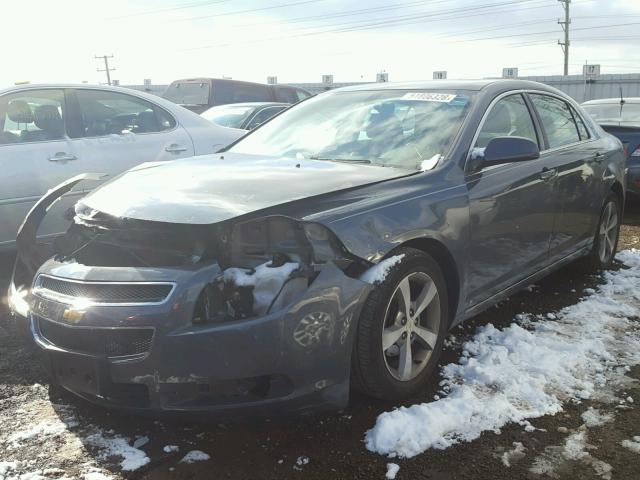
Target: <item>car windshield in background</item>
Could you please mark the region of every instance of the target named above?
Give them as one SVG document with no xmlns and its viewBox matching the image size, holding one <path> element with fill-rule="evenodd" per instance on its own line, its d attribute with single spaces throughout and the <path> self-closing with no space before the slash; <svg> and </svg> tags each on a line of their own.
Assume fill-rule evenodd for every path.
<svg viewBox="0 0 640 480">
<path fill-rule="evenodd" d="M 470 91 L 393 90 L 338 92 L 315 97 L 289 109 L 232 147 L 230 151 L 300 159 L 313 159 L 352 162 L 419 170 L 423 168 L 423 163 L 439 154 L 443 155 L 447 152 L 469 109 L 475 93 Z"/>
<path fill-rule="evenodd" d="M 599 123 L 615 122 L 616 123 L 631 123 L 640 124 L 640 103 L 626 103 L 621 106 L 619 102 L 619 103 L 583 105 L 584 110 L 587 111 L 594 120 Z"/>
<path fill-rule="evenodd" d="M 208 83 L 203 82 L 199 83 L 174 83 L 169 86 L 163 95 L 164 98 L 178 104 L 185 105 L 205 105 L 209 103 L 209 99 L 210 87 Z"/>
<path fill-rule="evenodd" d="M 202 113 L 201 116 L 214 123 L 222 126 L 234 128 L 241 128 L 244 122 L 254 110 L 254 107 L 250 106 L 226 105 L 222 106 L 214 107 Z"/>
</svg>

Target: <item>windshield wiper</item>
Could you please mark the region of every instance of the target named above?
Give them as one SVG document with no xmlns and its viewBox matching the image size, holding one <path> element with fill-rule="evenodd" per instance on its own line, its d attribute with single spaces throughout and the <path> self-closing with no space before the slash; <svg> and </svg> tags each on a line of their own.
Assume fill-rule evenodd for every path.
<svg viewBox="0 0 640 480">
<path fill-rule="evenodd" d="M 353 159 L 331 158 L 325 158 L 316 156 L 313 156 L 308 158 L 312 160 L 325 161 L 331 161 L 347 163 L 370 164 L 372 163 L 371 160 L 365 159 Z"/>
</svg>

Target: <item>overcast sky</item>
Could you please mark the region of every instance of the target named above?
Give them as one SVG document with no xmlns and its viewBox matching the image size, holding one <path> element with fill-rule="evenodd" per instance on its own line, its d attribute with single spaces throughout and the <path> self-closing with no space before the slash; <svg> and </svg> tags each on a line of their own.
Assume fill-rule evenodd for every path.
<svg viewBox="0 0 640 480">
<path fill-rule="evenodd" d="M 30 0 L 6 0 L 2 2 L 3 44 L 0 73 L 0 87 L 20 81 L 43 82 L 105 82 L 104 74 L 95 71 L 103 66 L 93 55 L 114 54 L 112 77 L 124 84 L 139 84 L 148 77 L 158 84 L 190 76 L 223 77 L 265 82 L 267 76 L 276 75 L 280 83 L 320 81 L 322 74 L 334 74 L 334 82 L 374 80 L 376 72 L 388 71 L 391 81 L 430 79 L 434 70 L 447 70 L 450 78 L 479 78 L 500 75 L 502 67 L 519 67 L 521 75 L 562 74 L 562 51 L 556 42 L 564 36 L 558 21 L 564 13 L 558 0 L 330 0 Z M 602 73 L 640 73 L 640 0 L 573 0 L 570 7 L 573 19 L 570 73 L 581 73 L 584 61 L 602 64 Z"/>
</svg>

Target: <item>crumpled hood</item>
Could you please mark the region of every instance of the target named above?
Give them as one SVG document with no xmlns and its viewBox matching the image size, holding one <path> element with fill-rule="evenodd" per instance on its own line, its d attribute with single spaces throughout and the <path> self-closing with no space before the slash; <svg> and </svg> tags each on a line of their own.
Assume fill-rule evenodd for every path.
<svg viewBox="0 0 640 480">
<path fill-rule="evenodd" d="M 95 190 L 79 202 L 76 211 L 85 210 L 84 206 L 116 217 L 172 223 L 211 224 L 277 205 L 305 198 L 408 175 L 415 172 L 402 169 L 325 161 L 283 159 L 225 152 L 221 154 L 193 157 L 181 160 L 143 164 L 125 173 Z"/>
</svg>

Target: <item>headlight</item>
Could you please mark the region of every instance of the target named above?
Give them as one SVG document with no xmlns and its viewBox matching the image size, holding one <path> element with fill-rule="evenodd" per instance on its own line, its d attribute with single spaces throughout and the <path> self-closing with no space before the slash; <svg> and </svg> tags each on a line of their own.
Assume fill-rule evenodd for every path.
<svg viewBox="0 0 640 480">
<path fill-rule="evenodd" d="M 23 317 L 27 317 L 30 309 L 26 298 L 28 294 L 28 291 L 23 289 L 16 289 L 14 284 L 12 281 L 9 288 L 8 301 L 11 311 Z"/>
</svg>

